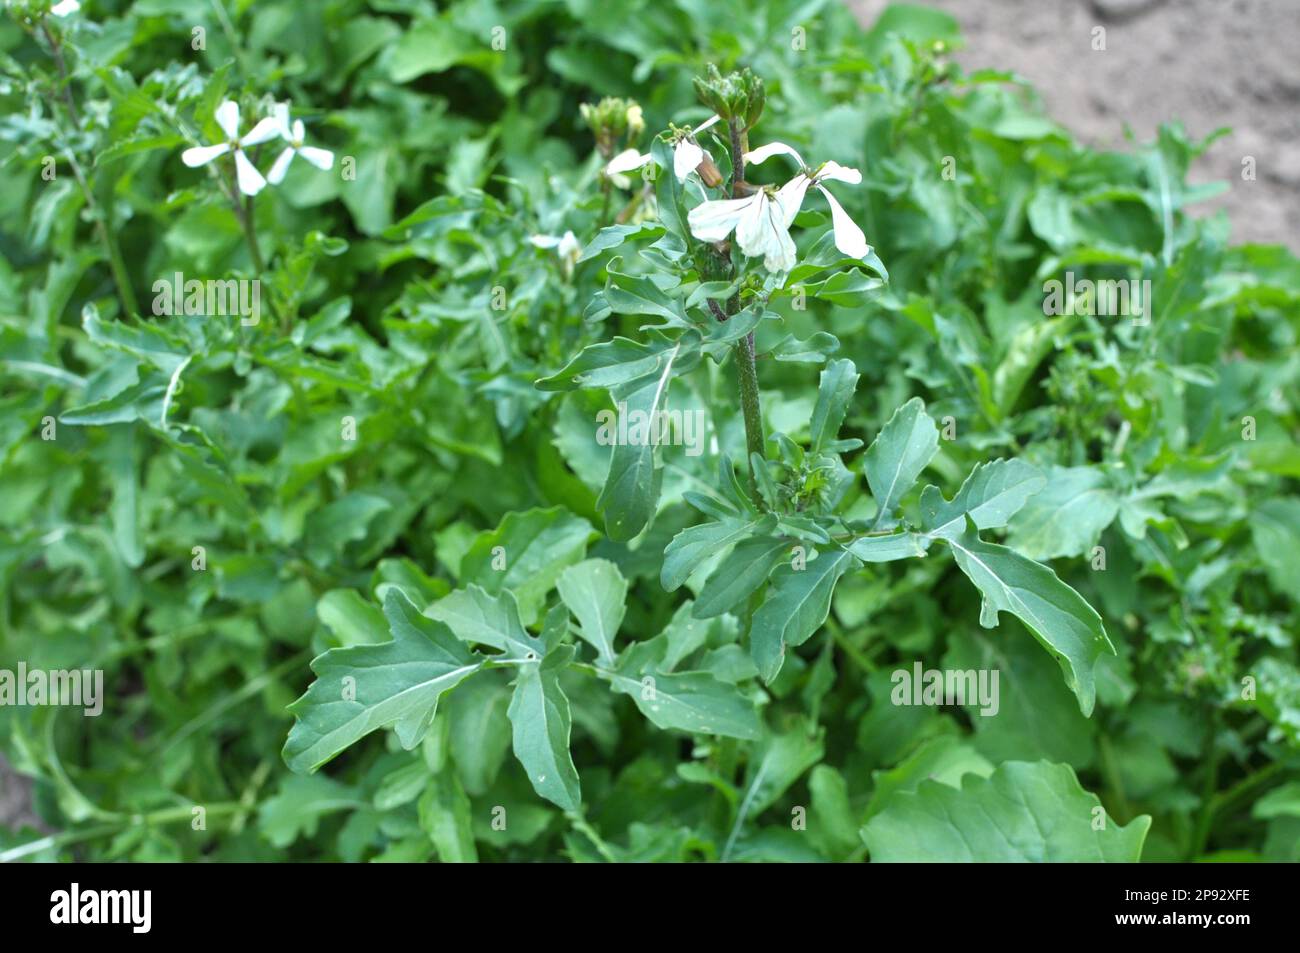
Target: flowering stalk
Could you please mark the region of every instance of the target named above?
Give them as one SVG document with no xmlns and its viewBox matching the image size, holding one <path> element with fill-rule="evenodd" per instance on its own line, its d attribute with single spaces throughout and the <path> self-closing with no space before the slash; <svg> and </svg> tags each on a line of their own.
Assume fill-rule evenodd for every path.
<svg viewBox="0 0 1300 953">
<path fill-rule="evenodd" d="M 747 69 L 722 76 L 715 66 L 709 65 L 705 75 L 695 80 L 696 91 L 702 102 L 728 123 L 732 169 L 729 193 L 733 201 L 743 198 L 746 143 L 748 130 L 755 125 L 762 113 L 765 102 L 765 88 L 762 80 Z M 735 352 L 743 417 L 745 425 L 751 492 L 758 499 L 758 490 L 752 463 L 752 455 L 765 456 L 765 441 L 761 413 L 760 394 L 756 369 L 754 336 L 752 332 L 736 343 Z M 726 317 L 734 316 L 741 308 L 738 294 L 727 302 Z"/>
<path fill-rule="evenodd" d="M 756 366 L 754 333 L 750 332 L 746 337 L 737 342 L 735 350 L 743 417 L 746 432 L 747 452 L 752 492 L 757 496 L 757 484 L 753 474 L 752 455 L 756 453 L 763 457 L 765 453 L 765 439 L 761 414 L 760 394 Z M 730 134 L 733 169 L 732 173 L 731 194 L 733 199 L 739 198 L 744 174 L 744 152 L 742 141 L 744 135 L 739 121 L 733 120 L 730 124 Z M 733 297 L 728 301 L 727 316 L 735 315 L 739 309 L 739 295 Z"/>
</svg>

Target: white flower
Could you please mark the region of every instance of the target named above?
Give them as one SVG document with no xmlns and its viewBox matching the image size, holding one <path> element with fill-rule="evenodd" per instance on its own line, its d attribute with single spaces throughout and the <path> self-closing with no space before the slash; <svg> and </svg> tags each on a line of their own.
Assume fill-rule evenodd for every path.
<svg viewBox="0 0 1300 953">
<path fill-rule="evenodd" d="M 536 247 L 542 249 L 554 249 L 562 264 L 566 274 L 571 273 L 582 251 L 582 246 L 572 231 L 568 230 L 562 236 L 536 234 L 529 237 L 529 241 Z"/>
<path fill-rule="evenodd" d="M 688 213 L 688 225 L 697 239 L 710 242 L 722 242 L 734 229 L 737 243 L 743 253 L 751 257 L 764 256 L 764 267 L 770 271 L 783 273 L 792 269 L 796 260 L 796 249 L 789 232 L 789 223 L 777 192 L 769 188 L 763 188 L 747 198 L 705 201 Z"/>
<path fill-rule="evenodd" d="M 303 145 L 305 129 L 302 120 L 295 120 L 290 127 L 288 104 L 277 104 L 273 114 L 280 136 L 289 144 L 277 158 L 266 176 L 268 182 L 277 186 L 282 182 L 295 155 L 301 155 L 304 160 L 324 171 L 331 169 L 334 161 L 334 152 L 327 150 Z"/>
<path fill-rule="evenodd" d="M 195 147 L 185 150 L 180 158 L 189 167 L 206 165 L 227 152 L 233 152 L 238 184 L 241 192 L 252 197 L 265 188 L 266 180 L 245 155 L 245 148 L 271 140 L 280 134 L 279 123 L 272 117 L 263 118 L 246 136 L 239 137 L 240 110 L 237 103 L 227 100 L 220 104 L 215 113 L 216 122 L 228 138 L 227 142 L 215 145 Z"/>
<path fill-rule="evenodd" d="M 673 136 L 674 150 L 674 172 L 679 180 L 684 180 L 690 172 L 695 170 L 708 154 L 697 142 L 696 136 L 719 121 L 719 117 L 714 115 L 693 130 L 688 127 L 676 131 Z M 641 154 L 635 149 L 628 149 L 615 156 L 605 167 L 605 174 L 611 176 L 640 169 L 652 161 L 652 155 L 648 153 Z"/>
<path fill-rule="evenodd" d="M 80 10 L 80 3 L 76 0 L 61 0 L 50 8 L 50 13 L 59 17 L 65 17 Z"/>
<path fill-rule="evenodd" d="M 814 169 L 809 169 L 797 151 L 784 143 L 774 142 L 747 153 L 744 159 L 755 166 L 775 154 L 791 155 L 799 164 L 802 170 L 779 190 L 777 200 L 785 214 L 786 227 L 791 224 L 801 207 L 809 187 L 815 187 L 824 195 L 831 209 L 835 246 L 848 258 L 863 259 L 872 251 L 863 232 L 852 220 L 831 193 L 821 182 L 828 180 L 859 184 L 862 178 L 859 170 L 843 166 L 833 161 L 826 162 Z"/>
</svg>

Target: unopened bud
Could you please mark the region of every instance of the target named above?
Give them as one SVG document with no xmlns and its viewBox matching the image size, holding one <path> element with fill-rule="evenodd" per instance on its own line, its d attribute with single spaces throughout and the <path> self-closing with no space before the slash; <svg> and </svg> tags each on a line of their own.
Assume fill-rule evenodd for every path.
<svg viewBox="0 0 1300 953">
<path fill-rule="evenodd" d="M 703 159 L 696 168 L 696 172 L 707 187 L 715 188 L 721 185 L 723 181 L 723 177 L 720 171 L 710 157 L 706 154 Z"/>
</svg>

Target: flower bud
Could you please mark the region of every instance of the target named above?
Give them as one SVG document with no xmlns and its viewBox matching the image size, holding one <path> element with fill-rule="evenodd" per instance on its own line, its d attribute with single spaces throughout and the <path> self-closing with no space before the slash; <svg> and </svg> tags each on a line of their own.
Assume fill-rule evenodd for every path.
<svg viewBox="0 0 1300 953">
<path fill-rule="evenodd" d="M 596 104 L 581 104 L 580 114 L 592 132 L 598 151 L 607 160 L 612 157 L 620 141 L 626 136 L 629 143 L 635 140 L 645 128 L 640 106 L 635 101 L 614 97 L 606 97 Z"/>
<path fill-rule="evenodd" d="M 714 64 L 709 64 L 703 77 L 695 77 L 694 84 L 700 101 L 735 128 L 744 133 L 754 126 L 762 114 L 765 102 L 765 89 L 763 81 L 748 68 L 722 76 Z"/>
<path fill-rule="evenodd" d="M 703 159 L 696 168 L 696 172 L 707 187 L 715 188 L 721 185 L 723 181 L 723 177 L 719 169 L 709 156 L 706 154 Z"/>
</svg>

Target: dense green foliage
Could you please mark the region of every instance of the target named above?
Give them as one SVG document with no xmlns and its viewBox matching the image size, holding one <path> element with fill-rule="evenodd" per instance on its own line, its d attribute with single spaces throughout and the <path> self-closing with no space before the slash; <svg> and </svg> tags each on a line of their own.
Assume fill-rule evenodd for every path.
<svg viewBox="0 0 1300 953">
<path fill-rule="evenodd" d="M 376 0 L 94 3 L 61 18 L 33 0 L 2 21 L 0 295 L 0 669 L 103 669 L 104 714 L 57 706 L 0 706 L 0 752 L 28 778 L 46 830 L 0 830 L 0 858 L 279 860 L 1188 860 L 1204 858 L 1300 860 L 1300 263 L 1285 248 L 1226 244 L 1227 222 L 1184 212 L 1215 189 L 1185 184 L 1198 144 L 1173 125 L 1126 154 L 1082 148 L 1006 73 L 962 74 L 944 55 L 959 38 L 946 15 L 897 6 L 866 32 L 835 2 Z M 702 203 L 785 183 L 798 164 L 777 153 L 732 180 L 741 139 L 861 170 L 828 186 L 873 248 L 850 254 L 816 183 L 791 226 L 792 268 L 700 233 Z M 214 115 L 225 99 L 239 102 L 247 128 L 285 100 L 337 162 L 328 172 L 294 160 L 283 182 L 242 198 L 228 156 L 190 169 L 181 151 L 223 139 Z M 1071 278 L 1149 280 L 1146 319 L 1045 309 L 1046 281 Z M 155 282 L 259 278 L 261 315 L 158 313 Z M 897 704 L 898 676 L 915 670 L 997 672 L 997 705 Z M 614 410 L 677 410 L 702 423 L 701 445 L 602 444 L 598 421 Z M 673 174 L 678 143 L 717 110 L 737 112 L 698 136 L 719 176 Z M 652 156 L 644 167 L 613 178 L 601 170 L 628 146 Z M 281 146 L 249 147 L 263 174 Z"/>
</svg>

